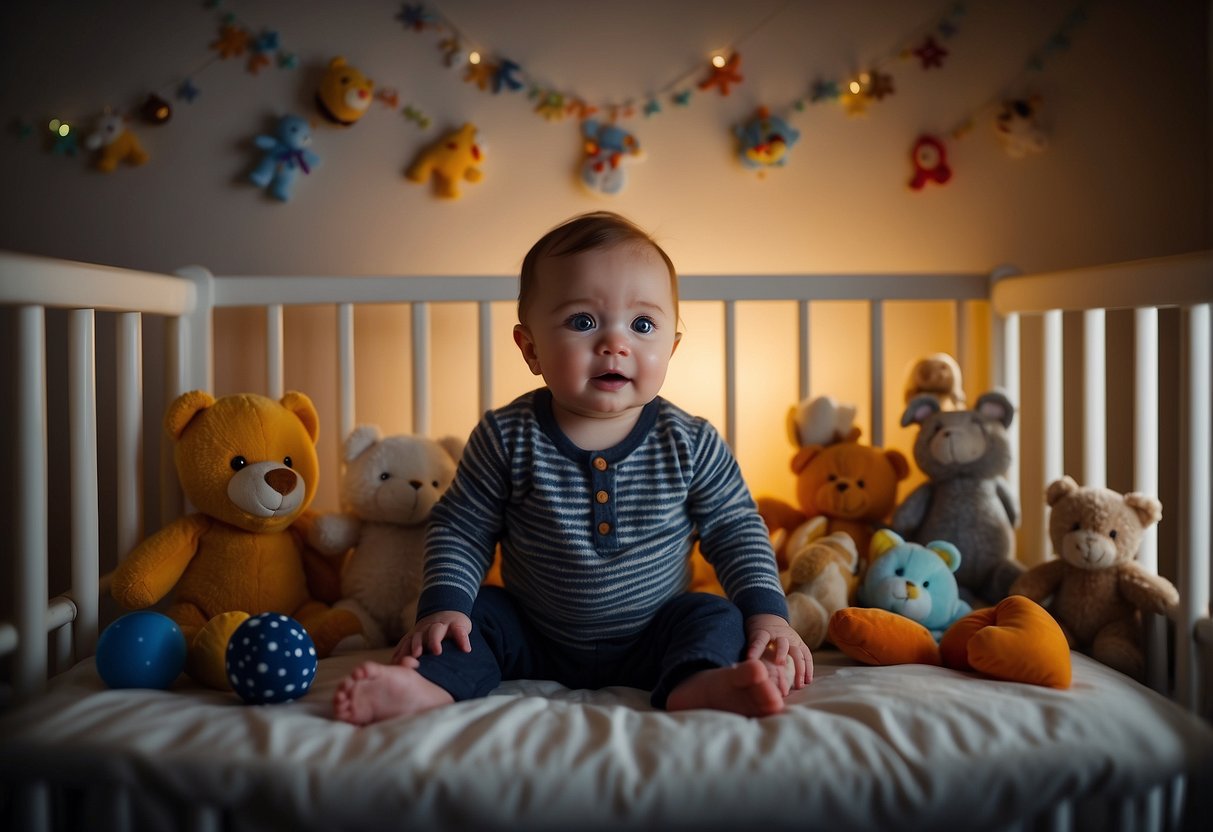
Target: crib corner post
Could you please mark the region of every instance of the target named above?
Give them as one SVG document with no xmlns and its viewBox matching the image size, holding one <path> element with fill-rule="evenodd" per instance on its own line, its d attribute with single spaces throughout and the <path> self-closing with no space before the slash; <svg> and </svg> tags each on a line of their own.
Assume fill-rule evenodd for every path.
<svg viewBox="0 0 1213 832">
<path fill-rule="evenodd" d="M 180 320 L 178 337 L 183 356 L 181 362 L 184 371 L 180 383 L 181 389 L 175 392 L 170 390 L 169 395 L 174 397 L 180 393 L 196 389 L 213 391 L 213 312 L 215 305 L 215 278 L 209 270 L 200 266 L 187 266 L 176 271 L 179 276 L 193 282 L 195 289 L 193 303 Z"/>
</svg>

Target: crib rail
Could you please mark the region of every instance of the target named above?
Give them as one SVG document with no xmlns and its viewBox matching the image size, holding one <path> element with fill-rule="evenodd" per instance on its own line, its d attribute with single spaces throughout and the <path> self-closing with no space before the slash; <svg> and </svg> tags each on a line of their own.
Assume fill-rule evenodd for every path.
<svg viewBox="0 0 1213 832">
<path fill-rule="evenodd" d="M 0 305 L 13 308 L 17 329 L 16 389 L 19 406 L 16 467 L 23 489 L 16 540 L 14 622 L 0 624 L 0 656 L 14 654 L 13 687 L 22 698 L 38 692 L 49 673 L 48 652 L 59 666 L 91 654 L 97 637 L 98 551 L 97 491 L 113 487 L 118 495 L 118 552 L 127 552 L 142 535 L 142 315 L 165 317 L 165 398 L 191 388 L 213 389 L 213 313 L 228 306 L 265 309 L 267 394 L 283 393 L 284 308 L 294 305 L 329 305 L 337 317 L 339 435 L 354 427 L 354 309 L 365 304 L 407 304 L 411 306 L 414 431 L 429 433 L 429 310 L 434 303 L 471 302 L 478 306 L 478 386 L 481 409 L 488 408 L 493 388 L 489 307 L 516 298 L 516 277 L 316 277 L 215 276 L 199 266 L 182 269 L 179 276 L 151 274 L 0 252 Z M 1158 307 L 1180 309 L 1185 333 L 1184 432 L 1185 485 L 1178 515 L 1183 525 L 1182 562 L 1177 580 L 1185 596 L 1178 624 L 1178 698 L 1194 708 L 1200 701 L 1199 663 L 1207 658 L 1213 627 L 1209 620 L 1209 305 L 1213 288 L 1213 255 L 1205 254 L 1044 275 L 985 274 L 883 275 L 686 276 L 679 285 L 683 300 L 721 303 L 724 311 L 725 439 L 735 443 L 738 369 L 736 305 L 749 301 L 782 301 L 796 304 L 799 396 L 815 392 L 810 375 L 810 308 L 819 301 L 866 301 L 869 311 L 871 443 L 883 445 L 885 305 L 895 301 L 938 300 L 953 303 L 958 358 L 966 365 L 967 332 L 976 325 L 969 300 L 989 300 L 993 311 L 990 377 L 1010 388 L 1013 401 L 1026 384 L 1041 384 L 1045 413 L 1041 424 L 1061 424 L 1062 311 L 1082 312 L 1085 344 L 1084 482 L 1099 485 L 1105 476 L 1107 367 L 1102 363 L 1103 316 L 1109 308 L 1137 310 L 1138 411 L 1135 421 L 1135 488 L 1158 493 Z M 71 414 L 72 541 L 71 590 L 47 603 L 47 573 L 45 309 L 67 308 L 69 317 L 69 407 Z M 117 483 L 98 481 L 96 401 L 110 394 L 118 401 Z M 96 391 L 95 313 L 116 313 L 115 390 Z M 1024 515 L 1035 512 L 1040 529 L 1043 483 L 1062 473 L 1062 435 L 1050 429 L 1042 447 L 1044 477 L 1022 487 Z M 1043 361 L 1021 366 L 1020 322 L 1037 316 L 1044 322 Z M 175 478 L 164 454 L 161 489 L 168 517 L 176 499 Z M 1142 554 L 1147 565 L 1157 569 L 1156 539 L 1150 538 Z M 1166 673 L 1165 649 L 1156 647 L 1154 667 Z M 1168 691 L 1169 683 L 1160 676 L 1155 686 Z"/>
</svg>

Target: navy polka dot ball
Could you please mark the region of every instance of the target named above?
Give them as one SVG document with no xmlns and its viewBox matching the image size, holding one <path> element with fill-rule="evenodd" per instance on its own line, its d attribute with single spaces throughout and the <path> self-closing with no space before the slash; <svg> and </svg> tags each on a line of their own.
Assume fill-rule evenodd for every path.
<svg viewBox="0 0 1213 832">
<path fill-rule="evenodd" d="M 302 625 L 291 617 L 275 613 L 264 613 L 249 618 L 235 630 L 227 646 L 226 670 L 233 689 L 248 704 L 274 704 L 292 701 L 305 695 L 314 680 L 318 662 L 314 643 Z"/>
</svg>

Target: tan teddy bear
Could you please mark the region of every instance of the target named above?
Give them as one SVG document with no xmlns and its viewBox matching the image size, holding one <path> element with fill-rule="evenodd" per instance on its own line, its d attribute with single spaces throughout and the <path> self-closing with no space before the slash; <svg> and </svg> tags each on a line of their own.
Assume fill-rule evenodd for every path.
<svg viewBox="0 0 1213 832">
<path fill-rule="evenodd" d="M 843 531 L 825 535 L 826 517 L 817 517 L 803 524 L 789 535 L 782 529 L 772 535 L 773 546 L 788 561 L 788 568 L 780 573 L 789 609 L 789 623 L 811 649 L 816 649 L 825 641 L 831 614 L 848 605 L 857 584 L 858 553 L 851 537 Z"/>
<path fill-rule="evenodd" d="M 1062 627 L 1071 646 L 1139 680 L 1144 672 L 1140 612 L 1172 613 L 1179 600 L 1175 587 L 1165 579 L 1145 571 L 1135 560 L 1144 530 L 1161 519 L 1162 507 L 1158 499 L 1139 493 L 1120 494 L 1107 488 L 1081 487 L 1067 475 L 1047 488 L 1046 501 L 1051 506 L 1050 539 L 1058 557 L 1033 567 L 1014 582 L 1010 591 L 1042 603 L 1051 597 L 1046 607 Z"/>
<path fill-rule="evenodd" d="M 339 486 L 343 512 L 322 515 L 315 520 L 307 538 L 313 547 L 324 555 L 337 556 L 353 549 L 341 572 L 341 599 L 334 608 L 352 611 L 358 618 L 369 647 L 393 646 L 414 623 L 421 585 L 426 525 L 433 507 L 452 482 L 463 442 L 449 437 L 437 441 L 413 435 L 382 436 L 378 426 L 362 425 L 354 429 L 342 447 L 346 469 Z"/>
</svg>

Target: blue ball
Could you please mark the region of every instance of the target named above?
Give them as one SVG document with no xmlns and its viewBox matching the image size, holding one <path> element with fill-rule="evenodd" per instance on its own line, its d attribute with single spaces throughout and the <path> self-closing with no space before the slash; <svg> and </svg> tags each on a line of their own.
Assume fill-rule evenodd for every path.
<svg viewBox="0 0 1213 832">
<path fill-rule="evenodd" d="M 249 618 L 235 630 L 228 643 L 226 659 L 226 670 L 233 689 L 248 704 L 273 704 L 292 701 L 304 695 L 310 687 L 315 677 L 318 661 L 313 641 L 301 624 L 288 616 L 275 613 L 263 613 Z"/>
<path fill-rule="evenodd" d="M 135 688 L 167 689 L 182 671 L 185 664 L 187 648 L 185 637 L 175 622 L 163 614 L 146 610 L 129 613 L 119 618 L 105 628 L 98 641 L 95 662 L 98 673 L 107 686 L 114 689 Z"/>
</svg>

